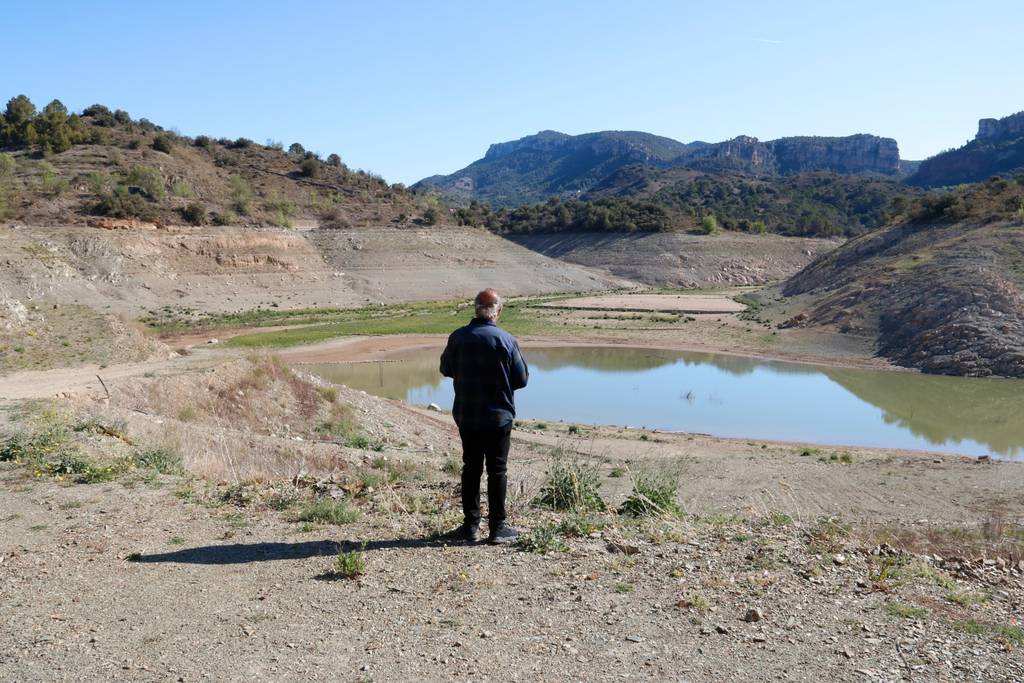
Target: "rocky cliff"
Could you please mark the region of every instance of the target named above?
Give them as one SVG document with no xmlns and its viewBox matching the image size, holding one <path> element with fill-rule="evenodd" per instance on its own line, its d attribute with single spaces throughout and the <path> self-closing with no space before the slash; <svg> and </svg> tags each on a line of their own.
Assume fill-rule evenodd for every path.
<svg viewBox="0 0 1024 683">
<path fill-rule="evenodd" d="M 437 192 L 451 201 L 465 204 L 472 200 L 484 201 L 500 206 L 512 206 L 543 201 L 552 196 L 567 198 L 576 197 L 597 182 L 625 165 L 640 164 L 665 167 L 685 153 L 689 146 L 671 139 L 640 132 L 622 131 L 609 131 L 572 136 L 554 131 L 544 131 L 515 141 L 493 144 L 482 158 L 456 173 L 425 178 L 413 186 L 413 190 Z"/>
<path fill-rule="evenodd" d="M 845 174 L 873 174 L 898 175 L 901 168 L 896 140 L 863 134 L 841 137 L 793 137 L 767 141 L 743 135 L 720 143 L 693 142 L 686 144 L 646 133 L 613 131 L 572 136 L 552 131 L 544 131 L 519 140 L 491 145 L 484 157 L 455 174 L 432 176 L 412 186 L 417 190 L 433 191 L 454 202 L 465 204 L 475 200 L 508 207 L 544 201 L 550 197 L 574 198 L 597 186 L 618 170 L 629 165 L 642 165 L 654 168 L 688 168 L 711 173 L 736 172 L 762 176 L 789 175 L 812 171 L 828 171 Z"/>
<path fill-rule="evenodd" d="M 1024 171 L 1024 111 L 1001 119 L 980 119 L 976 137 L 962 147 L 942 153 L 923 161 L 915 174 L 908 179 L 910 183 L 927 187 L 948 186 L 984 180 L 996 174 L 1006 174 Z"/>
</svg>

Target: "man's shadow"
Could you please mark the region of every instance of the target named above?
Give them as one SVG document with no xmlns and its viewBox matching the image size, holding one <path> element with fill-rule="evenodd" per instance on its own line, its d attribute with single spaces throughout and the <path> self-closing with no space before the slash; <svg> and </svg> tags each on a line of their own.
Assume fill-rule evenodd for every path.
<svg viewBox="0 0 1024 683">
<path fill-rule="evenodd" d="M 353 540 L 333 541 L 327 540 L 290 543 L 264 543 L 211 545 L 183 549 L 172 552 L 131 556 L 130 561 L 142 563 L 176 563 L 206 565 L 226 565 L 281 560 L 292 560 L 335 555 L 342 551 L 374 551 L 398 549 L 434 548 L 469 545 L 465 540 L 440 537 L 420 538 L 402 538 L 386 540 L 357 541 Z"/>
</svg>

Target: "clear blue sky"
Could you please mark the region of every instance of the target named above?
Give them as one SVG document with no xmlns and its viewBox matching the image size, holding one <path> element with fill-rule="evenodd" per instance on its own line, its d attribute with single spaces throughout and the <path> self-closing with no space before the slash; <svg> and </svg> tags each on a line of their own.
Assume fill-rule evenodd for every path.
<svg viewBox="0 0 1024 683">
<path fill-rule="evenodd" d="M 350 167 L 376 171 L 392 182 L 413 182 L 429 174 L 451 172 L 482 156 L 488 145 L 549 129 L 575 133 L 612 129 L 642 130 L 682 140 L 718 141 L 746 133 L 763 139 L 802 134 L 837 135 L 866 132 L 897 138 L 904 158 L 923 158 L 973 138 L 978 117 L 1003 116 L 1024 109 L 1024 2 L 923 0 L 782 2 L 587 1 L 573 2 L 388 1 L 356 2 L 96 2 L 4 3 L 4 68 L 0 75 L 0 98 L 26 93 L 39 106 L 56 97 L 76 111 L 96 101 L 187 134 L 297 141 L 323 154 L 337 152 Z"/>
</svg>

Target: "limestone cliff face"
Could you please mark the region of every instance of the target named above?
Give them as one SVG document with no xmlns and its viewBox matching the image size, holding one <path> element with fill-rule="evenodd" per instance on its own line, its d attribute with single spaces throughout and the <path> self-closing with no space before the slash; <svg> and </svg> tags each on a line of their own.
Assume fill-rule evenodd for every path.
<svg viewBox="0 0 1024 683">
<path fill-rule="evenodd" d="M 830 171 L 849 174 L 872 173 L 894 175 L 900 172 L 899 148 L 895 140 L 866 134 L 842 137 L 792 137 L 762 142 L 751 136 L 739 136 L 731 140 L 707 146 L 690 153 L 682 164 L 690 167 L 708 169 L 716 166 L 770 174 L 792 174 L 810 171 Z"/>
<path fill-rule="evenodd" d="M 945 186 L 982 181 L 996 174 L 1015 173 L 1024 170 L 1024 111 L 1000 119 L 986 118 L 979 121 L 976 138 L 960 148 L 939 154 L 922 162 L 917 172 L 907 180 L 911 183 L 927 187 Z"/>
<path fill-rule="evenodd" d="M 1002 119 L 987 118 L 979 120 L 978 132 L 975 139 L 980 141 L 983 140 L 997 140 L 1003 138 L 1018 137 L 1024 135 L 1024 112 L 1020 112 Z"/>
<path fill-rule="evenodd" d="M 777 159 L 779 172 L 787 174 L 813 170 L 828 170 L 843 173 L 861 173 L 870 172 L 894 175 L 900 171 L 899 149 L 895 140 L 866 134 L 858 134 L 845 137 L 798 137 L 782 138 L 769 143 Z"/>
</svg>

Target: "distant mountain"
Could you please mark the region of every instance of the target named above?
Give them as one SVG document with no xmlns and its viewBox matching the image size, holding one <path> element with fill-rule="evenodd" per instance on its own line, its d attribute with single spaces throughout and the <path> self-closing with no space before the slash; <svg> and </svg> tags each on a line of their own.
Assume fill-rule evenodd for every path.
<svg viewBox="0 0 1024 683">
<path fill-rule="evenodd" d="M 979 121 L 978 132 L 975 138 L 960 148 L 941 153 L 922 162 L 916 173 L 907 179 L 910 183 L 926 187 L 948 186 L 981 181 L 995 175 L 1024 170 L 1024 111 L 1001 119 L 986 118 Z"/>
<path fill-rule="evenodd" d="M 684 144 L 671 139 L 641 132 L 623 131 L 608 131 L 572 136 L 554 131 L 544 131 L 515 141 L 491 145 L 484 157 L 452 175 L 434 175 L 413 185 L 414 190 L 434 190 L 453 202 L 465 204 L 474 199 L 502 206 L 512 206 L 544 200 L 552 196 L 571 198 L 581 194 L 604 177 L 625 165 L 640 164 L 667 166 L 693 148 L 701 148 L 705 143 Z"/>
<path fill-rule="evenodd" d="M 810 171 L 828 171 L 850 174 L 872 173 L 894 176 L 901 172 L 898 146 L 895 140 L 864 134 L 842 137 L 794 137 L 762 142 L 753 137 L 741 136 L 719 143 L 693 142 L 687 144 L 642 132 L 609 131 L 573 136 L 553 131 L 544 131 L 515 141 L 492 145 L 483 158 L 456 173 L 425 178 L 413 186 L 414 190 L 436 192 L 449 201 L 463 205 L 475 200 L 508 207 L 543 201 L 553 196 L 565 199 L 578 198 L 624 166 L 641 165 L 653 168 L 688 168 L 712 173 L 727 172 L 766 176 L 790 175 Z"/>
</svg>

